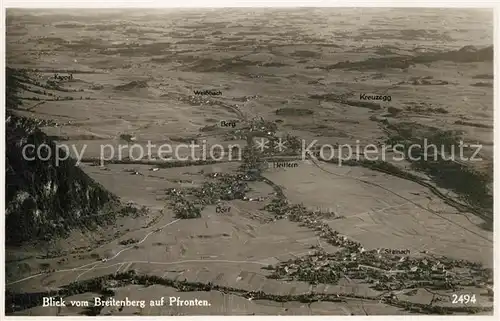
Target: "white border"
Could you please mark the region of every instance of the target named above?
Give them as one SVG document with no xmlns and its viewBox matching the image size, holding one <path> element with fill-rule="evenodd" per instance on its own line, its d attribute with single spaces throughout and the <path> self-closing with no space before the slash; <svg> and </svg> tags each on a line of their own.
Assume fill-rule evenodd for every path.
<svg viewBox="0 0 500 321">
<path fill-rule="evenodd" d="M 188 2 L 183 2 L 176 0 L 109 0 L 105 1 L 95 0 L 82 1 L 78 0 L 69 1 L 65 0 L 48 1 L 34 0 L 4 0 L 3 7 L 44 8 L 156 8 L 160 7 L 165 8 L 209 8 L 232 7 L 393 7 L 408 7 L 419 8 L 423 7 L 436 8 L 490 8 L 499 7 L 498 0 L 481 0 L 475 1 L 453 0 L 443 0 L 439 1 L 427 0 L 418 0 L 414 1 L 408 0 L 315 0 L 214 0 L 192 0 Z"/>
<path fill-rule="evenodd" d="M 210 7 L 214 8 L 229 7 L 377 7 L 450 8 L 494 8 L 495 15 L 494 20 L 495 57 L 494 68 L 495 73 L 494 90 L 494 142 L 498 141 L 500 137 L 498 114 L 500 87 L 496 78 L 500 73 L 500 54 L 497 46 L 500 39 L 499 24 L 500 0 L 461 1 L 457 0 L 420 0 L 416 1 L 402 0 L 395 1 L 379 0 L 366 1 L 342 0 L 310 0 L 306 1 L 294 0 L 236 0 L 192 0 L 188 2 L 175 1 L 143 0 L 109 0 L 105 1 L 99 0 L 74 1 L 60 0 L 56 1 L 28 0 L 17 1 L 7 0 L 0 0 L 2 8 L 0 15 L 2 26 L 0 30 L 0 38 L 2 47 L 0 51 L 0 64 L 2 71 L 0 77 L 2 89 L 1 102 L 2 110 L 0 126 L 1 137 L 0 142 L 0 150 L 5 156 L 5 8 L 158 8 L 203 8 Z M 466 318 L 470 320 L 495 320 L 500 306 L 499 300 L 495 297 L 494 308 L 494 316 L 420 316 L 414 315 L 402 316 L 286 316 L 287 319 L 291 318 L 303 320 L 326 320 L 331 321 L 332 317 L 336 320 L 348 320 L 371 319 L 386 320 L 390 318 L 394 320 L 414 320 L 418 319 L 449 320 L 456 318 Z M 32 319 L 29 317 L 5 317 L 4 297 L 5 291 L 5 271 L 1 263 L 5 261 L 5 248 L 3 245 L 0 250 L 0 282 L 3 288 L 0 292 L 0 316 L 6 319 L 25 320 Z M 221 319 L 238 320 L 245 318 L 256 318 L 251 316 L 190 316 L 188 317 L 168 317 L 174 319 L 208 321 Z M 500 165 L 494 161 L 494 200 L 500 200 Z M 497 270 L 500 260 L 500 256 L 494 250 L 494 289 L 498 297 L 500 278 Z M 0 194 L 0 232 L 5 230 L 5 205 L 4 196 Z M 5 158 L 0 156 L 0 168 L 2 172 L 0 176 L 0 186 L 5 187 Z M 263 320 L 274 320 L 286 317 L 270 316 L 255 316 Z M 142 316 L 141 319 L 150 320 L 161 320 L 165 317 L 154 317 Z M 500 212 L 500 202 L 494 201 L 494 213 Z M 495 218 L 494 231 L 500 231 L 499 218 Z M 87 320 L 92 317 L 63 317 L 68 319 L 81 320 Z M 499 145 L 494 143 L 494 156 L 499 155 Z M 499 241 L 499 236 L 494 232 L 494 245 Z M 120 317 L 121 320 L 131 320 L 139 317 Z M 5 233 L 1 233 L 2 244 L 5 244 Z M 51 320 L 55 317 L 36 317 L 42 319 Z M 99 320 L 110 319 L 114 318 L 101 316 Z"/>
</svg>

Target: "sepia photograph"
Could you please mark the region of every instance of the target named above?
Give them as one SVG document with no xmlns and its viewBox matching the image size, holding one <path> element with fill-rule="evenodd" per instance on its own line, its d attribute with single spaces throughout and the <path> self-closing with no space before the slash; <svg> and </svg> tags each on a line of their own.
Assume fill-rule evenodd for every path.
<svg viewBox="0 0 500 321">
<path fill-rule="evenodd" d="M 494 122 L 494 8 L 374 7 L 313 7 L 115 8 L 4 8 L 5 22 L 4 123 L 5 171 L 4 242 L 5 265 L 4 310 L 6 316 L 294 316 L 403 316 L 442 315 L 494 316 L 493 128 Z"/>
</svg>

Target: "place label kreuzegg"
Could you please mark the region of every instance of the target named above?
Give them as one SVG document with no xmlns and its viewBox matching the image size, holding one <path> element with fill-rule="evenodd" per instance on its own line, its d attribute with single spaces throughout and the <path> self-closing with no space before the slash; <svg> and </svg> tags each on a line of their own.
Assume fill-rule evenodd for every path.
<svg viewBox="0 0 500 321">
<path fill-rule="evenodd" d="M 372 95 L 363 93 L 362 95 L 361 93 L 359 99 L 362 100 L 369 100 L 382 101 L 386 101 L 390 102 L 392 99 L 393 98 L 389 95 Z"/>
<path fill-rule="evenodd" d="M 174 306 L 197 307 L 206 307 L 211 306 L 211 303 L 206 300 L 193 299 L 187 300 L 182 299 L 179 297 L 161 297 L 160 299 L 147 301 L 145 300 L 131 300 L 127 297 L 121 301 L 114 298 L 109 298 L 105 300 L 99 297 L 94 298 L 93 302 L 73 300 L 66 301 L 62 298 L 47 297 L 43 297 L 42 307 L 88 307 L 92 306 L 101 307 L 137 307 L 144 308 L 148 304 L 151 306 Z"/>
</svg>

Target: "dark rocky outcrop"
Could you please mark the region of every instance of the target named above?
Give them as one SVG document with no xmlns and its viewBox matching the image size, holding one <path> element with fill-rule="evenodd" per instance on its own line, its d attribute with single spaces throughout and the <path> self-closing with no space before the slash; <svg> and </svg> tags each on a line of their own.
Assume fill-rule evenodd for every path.
<svg viewBox="0 0 500 321">
<path fill-rule="evenodd" d="M 5 221 L 6 243 L 10 245 L 41 240 L 48 240 L 53 237 L 66 235 L 72 228 L 81 227 L 90 228 L 112 220 L 115 214 L 110 210 L 118 201 L 116 197 L 90 178 L 76 165 L 76 161 L 71 158 L 57 162 L 55 157 L 58 152 L 60 159 L 66 158 L 65 151 L 56 148 L 56 143 L 37 127 L 37 121 L 16 115 L 15 110 L 19 105 L 15 97 L 16 91 L 16 86 L 26 75 L 19 71 L 7 69 L 7 89 L 6 142 L 6 190 L 5 194 L 6 206 L 6 217 Z M 23 149 L 27 144 L 33 144 L 36 149 L 44 144 L 49 147 L 40 149 L 42 158 L 36 157 L 32 160 L 29 152 L 24 153 L 30 157 L 23 157 Z M 50 152 L 50 157 L 43 161 Z"/>
</svg>

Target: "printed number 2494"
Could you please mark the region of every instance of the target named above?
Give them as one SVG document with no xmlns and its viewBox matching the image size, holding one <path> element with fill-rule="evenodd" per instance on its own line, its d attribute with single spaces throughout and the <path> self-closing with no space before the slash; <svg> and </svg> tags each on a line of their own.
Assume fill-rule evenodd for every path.
<svg viewBox="0 0 500 321">
<path fill-rule="evenodd" d="M 463 304 L 476 303 L 476 299 L 475 294 L 464 294 L 456 295 L 458 294 L 453 294 L 452 297 L 452 304 Z"/>
</svg>

